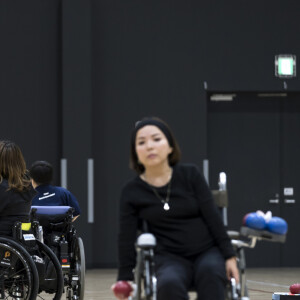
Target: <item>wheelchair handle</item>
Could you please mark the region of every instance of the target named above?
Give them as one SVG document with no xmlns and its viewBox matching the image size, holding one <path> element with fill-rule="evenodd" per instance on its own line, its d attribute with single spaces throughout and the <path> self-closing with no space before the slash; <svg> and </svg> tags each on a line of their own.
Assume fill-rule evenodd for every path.
<svg viewBox="0 0 300 300">
<path fill-rule="evenodd" d="M 220 174 L 219 172 L 219 181 L 218 183 L 220 192 L 221 191 L 225 191 L 227 188 L 226 183 L 227 185 L 227 179 L 226 174 L 225 172 L 221 172 Z"/>
<path fill-rule="evenodd" d="M 156 239 L 154 235 L 150 233 L 144 233 L 139 236 L 137 240 L 137 246 L 140 248 L 144 248 L 142 249 L 148 248 L 152 248 L 156 246 Z"/>
</svg>

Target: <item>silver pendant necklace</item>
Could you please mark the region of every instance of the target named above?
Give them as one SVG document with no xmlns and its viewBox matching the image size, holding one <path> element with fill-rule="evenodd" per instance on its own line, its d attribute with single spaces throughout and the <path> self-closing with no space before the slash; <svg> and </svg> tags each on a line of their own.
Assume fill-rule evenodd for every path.
<svg viewBox="0 0 300 300">
<path fill-rule="evenodd" d="M 170 209 L 169 200 L 170 200 L 171 184 L 171 178 L 168 184 L 167 190 L 167 194 L 165 199 L 164 199 L 160 196 L 156 189 L 152 186 L 151 187 L 153 191 L 156 196 L 163 204 L 163 208 L 166 212 L 167 211 Z"/>
<path fill-rule="evenodd" d="M 169 200 L 170 200 L 171 186 L 172 176 L 173 170 L 171 170 L 170 179 L 167 188 L 167 194 L 165 199 L 163 199 L 156 189 L 151 185 L 147 182 L 145 175 L 144 176 L 145 179 L 148 184 L 151 188 L 153 192 L 156 196 L 162 203 L 163 204 L 163 208 L 166 212 L 167 211 L 170 209 Z"/>
</svg>

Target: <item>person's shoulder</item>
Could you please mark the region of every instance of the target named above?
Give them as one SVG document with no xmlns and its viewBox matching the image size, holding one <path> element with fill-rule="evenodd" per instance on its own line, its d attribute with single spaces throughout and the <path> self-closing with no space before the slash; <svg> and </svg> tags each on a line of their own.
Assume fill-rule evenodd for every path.
<svg viewBox="0 0 300 300">
<path fill-rule="evenodd" d="M 186 183 L 198 182 L 198 181 L 203 179 L 203 177 L 199 167 L 195 164 L 191 163 L 179 163 L 181 164 L 177 164 L 174 168 L 174 176 L 182 180 Z"/>
<path fill-rule="evenodd" d="M 53 189 L 55 187 L 49 184 L 41 184 L 39 185 L 34 189 L 37 191 L 42 193 L 47 192 Z"/>
<path fill-rule="evenodd" d="M 174 166 L 174 171 L 176 172 L 188 174 L 195 174 L 200 172 L 200 171 L 199 167 L 195 164 L 191 163 L 179 163 Z"/>
<path fill-rule="evenodd" d="M 31 186 L 30 186 L 26 189 L 28 193 L 31 197 L 36 197 L 34 196 L 38 195 L 38 192 Z"/>
<path fill-rule="evenodd" d="M 1 183 L 0 184 L 0 189 L 3 190 L 7 190 L 8 186 L 8 183 L 6 179 L 3 179 Z"/>
<path fill-rule="evenodd" d="M 52 189 L 56 192 L 62 194 L 71 194 L 71 192 L 67 189 L 63 187 L 59 186 L 51 186 Z"/>
<path fill-rule="evenodd" d="M 132 190 L 132 189 L 138 185 L 139 181 L 139 177 L 138 176 L 134 176 L 136 177 L 129 179 L 126 181 L 125 182 L 122 187 L 122 191 Z"/>
</svg>

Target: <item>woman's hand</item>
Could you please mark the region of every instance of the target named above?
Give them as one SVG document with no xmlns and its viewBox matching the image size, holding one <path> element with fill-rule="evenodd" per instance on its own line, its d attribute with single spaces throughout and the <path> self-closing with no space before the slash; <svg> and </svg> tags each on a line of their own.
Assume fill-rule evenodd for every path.
<svg viewBox="0 0 300 300">
<path fill-rule="evenodd" d="M 227 259 L 225 263 L 226 270 L 226 274 L 229 281 L 232 278 L 234 278 L 237 284 L 238 282 L 239 284 L 239 272 L 237 266 L 236 257 L 232 257 L 228 259 Z"/>
<path fill-rule="evenodd" d="M 128 281 L 119 281 L 117 282 L 111 286 L 111 290 L 112 290 L 117 299 L 122 300 L 128 300 L 128 297 L 133 295 L 133 290 L 134 290 L 131 283 Z"/>
</svg>

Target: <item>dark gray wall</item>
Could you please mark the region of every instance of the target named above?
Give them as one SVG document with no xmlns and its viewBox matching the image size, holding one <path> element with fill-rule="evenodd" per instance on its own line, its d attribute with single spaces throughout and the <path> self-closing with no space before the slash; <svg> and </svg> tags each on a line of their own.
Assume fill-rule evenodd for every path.
<svg viewBox="0 0 300 300">
<path fill-rule="evenodd" d="M 129 144 L 130 133 L 136 121 L 145 116 L 156 115 L 166 120 L 172 126 L 181 146 L 184 160 L 190 160 L 200 164 L 205 155 L 206 117 L 206 107 L 203 84 L 196 68 L 200 58 L 192 55 L 196 50 L 194 40 L 196 32 L 193 28 L 193 20 L 188 16 L 192 11 L 191 7 L 175 3 L 143 3 L 136 1 L 124 2 L 92 1 L 93 73 L 93 102 L 94 154 L 96 161 L 96 179 L 97 185 L 96 194 L 99 216 L 97 222 L 98 233 L 101 241 L 105 240 L 105 244 L 98 242 L 95 246 L 99 254 L 95 263 L 101 266 L 112 265 L 116 260 L 116 242 L 118 219 L 118 202 L 121 188 L 125 181 L 134 174 L 128 170 Z"/>
<path fill-rule="evenodd" d="M 274 57 L 278 54 L 294 54 L 299 56 L 300 50 L 300 45 L 295 38 L 300 32 L 299 23 L 300 7 L 300 3 L 296 1 L 284 1 L 280 0 L 270 1 L 241 1 L 233 0 L 225 2 L 212 0 L 203 5 L 199 5 L 199 10 L 203 9 L 206 11 L 204 18 L 198 21 L 205 30 L 204 35 L 199 47 L 205 47 L 206 56 L 202 58 L 201 67 L 203 73 L 208 83 L 209 90 L 240 91 L 268 91 L 283 90 L 283 80 L 274 77 Z M 288 90 L 299 90 L 299 78 L 288 80 Z"/>
<path fill-rule="evenodd" d="M 41 0 L 22 1 L 0 1 L 0 31 L 2 41 L 0 51 L 1 74 L 0 91 L 2 104 L 0 126 L 1 137 L 15 139 L 22 147 L 28 162 L 42 158 L 54 162 L 58 170 L 60 157 L 68 158 L 68 187 L 79 198 L 83 213 L 78 225 L 79 232 L 84 235 L 88 258 L 88 266 L 115 266 L 117 253 L 116 246 L 118 200 L 122 184 L 134 174 L 128 170 L 129 135 L 135 121 L 146 115 L 156 115 L 165 119 L 172 127 L 181 145 L 184 161 L 191 161 L 201 166 L 203 158 L 207 158 L 207 116 L 205 82 L 209 91 L 283 91 L 283 80 L 274 77 L 274 55 L 282 53 L 300 54 L 299 36 L 300 2 L 295 0 L 253 1 L 249 2 L 233 0 L 221 2 L 215 0 L 182 2 L 178 0 L 169 1 L 73 0 Z M 87 224 L 86 197 L 86 162 L 88 158 L 95 158 L 95 224 Z M 300 83 L 298 78 L 287 80 L 288 91 L 300 91 Z"/>
<path fill-rule="evenodd" d="M 63 0 L 62 3 L 62 103 L 62 152 L 63 158 L 67 160 L 67 188 L 71 190 L 78 199 L 81 209 L 81 215 L 76 222 L 76 226 L 78 233 L 83 239 L 88 268 L 93 265 L 94 240 L 98 240 L 98 234 L 93 235 L 93 225 L 88 223 L 87 204 L 87 160 L 92 157 L 92 112 L 91 67 L 91 23 L 89 2 L 80 0 Z"/>
<path fill-rule="evenodd" d="M 44 159 L 49 160 L 57 169 L 61 152 L 61 63 L 61 46 L 60 42 L 61 30 L 60 1 L 0 1 L 0 36 L 1 40 L 0 53 L 0 99 L 1 103 L 0 118 L 0 139 L 9 139 L 15 141 L 22 149 L 28 165 L 35 160 Z M 58 182 L 58 171 L 54 179 Z"/>
<path fill-rule="evenodd" d="M 295 38 L 300 32 L 299 20 L 300 14 L 300 3 L 295 1 L 280 1 L 264 2 L 258 1 L 244 2 L 232 0 L 224 2 L 214 1 L 183 1 L 142 1 L 92 1 L 93 105 L 94 155 L 96 160 L 97 210 L 100 214 L 97 223 L 99 242 L 94 245 L 100 254 L 95 260 L 96 265 L 103 266 L 114 262 L 116 258 L 117 212 L 119 195 L 122 185 L 126 179 L 133 175 L 128 169 L 129 136 L 135 121 L 146 115 L 156 115 L 166 119 L 174 130 L 182 148 L 184 161 L 192 161 L 202 166 L 202 160 L 208 156 L 207 147 L 207 116 L 205 82 L 209 91 L 283 91 L 283 80 L 274 77 L 274 58 L 276 54 L 290 53 L 300 56 L 300 45 Z M 295 79 L 286 80 L 289 91 L 300 89 L 299 76 Z"/>
</svg>

